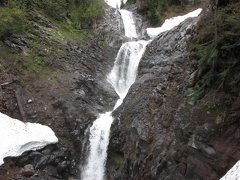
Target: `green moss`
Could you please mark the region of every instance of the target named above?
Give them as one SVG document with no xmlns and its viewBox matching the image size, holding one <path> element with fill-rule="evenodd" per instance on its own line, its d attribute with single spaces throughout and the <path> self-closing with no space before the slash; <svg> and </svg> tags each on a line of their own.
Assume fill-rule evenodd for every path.
<svg viewBox="0 0 240 180">
<path fill-rule="evenodd" d="M 115 166 L 121 166 L 122 165 L 124 161 L 124 157 L 118 154 L 114 153 L 110 153 L 109 155 L 109 159 L 112 161 Z"/>
<path fill-rule="evenodd" d="M 14 69 L 23 74 L 36 73 L 44 73 L 51 72 L 53 71 L 52 69 L 51 71 L 46 62 L 42 57 L 38 55 L 34 52 L 21 52 L 15 53 L 11 52 L 11 50 L 2 43 L 4 42 L 0 42 L 1 55 L 0 56 L 1 60 L 1 64 L 3 64 L 7 66 L 14 66 Z"/>
<path fill-rule="evenodd" d="M 131 114 L 127 116 L 126 116 L 124 120 L 127 124 L 131 124 L 133 120 L 133 116 Z"/>
<path fill-rule="evenodd" d="M 147 139 L 148 137 L 148 143 L 149 145 L 154 144 L 155 144 L 155 140 L 153 131 L 151 130 L 149 130 L 148 135 Z"/>
<path fill-rule="evenodd" d="M 121 4 L 120 7 L 121 9 L 128 6 L 136 3 L 136 0 L 127 0 L 125 4 L 123 1 L 124 0 L 121 0 Z"/>
<path fill-rule="evenodd" d="M 68 25 L 64 23 L 58 23 L 58 27 L 59 27 L 57 34 L 58 33 L 62 34 L 62 36 L 68 39 L 70 39 L 76 41 L 88 41 L 88 36 L 87 36 L 89 32 L 85 29 L 76 29 L 74 28 L 70 25 Z"/>
</svg>

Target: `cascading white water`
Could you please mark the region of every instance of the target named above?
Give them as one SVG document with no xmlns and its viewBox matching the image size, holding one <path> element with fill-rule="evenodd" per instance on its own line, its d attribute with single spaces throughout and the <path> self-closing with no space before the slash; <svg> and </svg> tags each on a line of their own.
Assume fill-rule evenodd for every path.
<svg viewBox="0 0 240 180">
<path fill-rule="evenodd" d="M 122 45 L 116 57 L 114 66 L 112 70 L 108 76 L 108 80 L 112 85 L 118 94 L 120 98 L 115 105 L 113 110 L 120 106 L 130 87 L 134 82 L 136 77 L 138 65 L 148 43 L 148 41 L 142 41 L 128 42 Z M 81 177 L 82 180 L 101 180 L 105 179 L 105 168 L 107 153 L 107 149 L 109 141 L 109 137 L 110 129 L 113 119 L 112 114 L 111 116 L 112 111 L 99 115 L 99 118 L 95 120 L 90 130 L 90 139 L 89 137 L 90 145 L 90 151 L 87 160 L 86 165 L 83 167 Z M 126 36 L 131 37 L 137 37 L 136 29 L 131 27 L 134 26 L 133 20 L 130 20 L 131 26 L 124 22 L 125 32 Z M 124 13 L 120 14 L 127 14 L 124 10 Z"/>
<path fill-rule="evenodd" d="M 108 77 L 108 81 L 112 84 L 115 90 L 119 94 L 120 98 L 115 105 L 114 108 L 115 110 L 121 104 L 128 91 L 128 90 L 135 80 L 138 66 L 140 60 L 147 44 L 147 41 L 140 41 L 136 42 L 130 42 L 123 44 L 119 51 L 116 59 L 115 64 L 111 72 Z M 82 169 L 82 179 L 87 180 L 100 180 L 104 179 L 106 158 L 107 156 L 107 149 L 109 141 L 109 137 L 110 129 L 113 119 L 111 115 L 112 111 L 111 112 L 107 112 L 103 114 L 100 114 L 98 119 L 94 121 L 93 125 L 90 129 L 90 152 L 88 157 L 86 166 Z"/>
<path fill-rule="evenodd" d="M 105 163 L 107 155 L 107 149 L 109 141 L 109 134 L 111 123 L 112 125 L 113 117 L 111 116 L 111 112 L 107 112 L 104 114 L 100 114 L 99 118 L 96 119 L 90 129 L 90 140 L 89 138 L 90 144 L 90 152 L 87 160 L 87 164 L 83 167 L 81 178 L 83 180 L 102 180 L 104 179 L 105 171 Z"/>
<path fill-rule="evenodd" d="M 134 82 L 136 77 L 138 65 L 146 46 L 148 42 L 146 41 L 141 40 L 141 41 L 128 42 L 123 44 L 120 49 L 117 55 L 114 66 L 111 72 L 108 77 L 108 80 L 112 85 L 117 93 L 120 97 L 122 99 L 125 97 L 130 87 Z"/>
<path fill-rule="evenodd" d="M 120 11 L 122 18 L 124 26 L 125 31 L 125 35 L 128 37 L 133 38 L 137 38 L 136 26 L 135 25 L 134 19 L 132 13 L 132 12 L 125 10 L 120 10 Z"/>
</svg>

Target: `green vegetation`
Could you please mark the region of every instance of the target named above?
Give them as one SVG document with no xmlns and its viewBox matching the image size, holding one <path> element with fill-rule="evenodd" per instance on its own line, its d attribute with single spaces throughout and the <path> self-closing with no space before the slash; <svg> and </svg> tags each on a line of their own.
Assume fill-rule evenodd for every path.
<svg viewBox="0 0 240 180">
<path fill-rule="evenodd" d="M 10 0 L 3 4 L 0 8 L 0 16 L 1 20 L 0 25 L 1 26 L 0 33 L 0 37 L 6 34 L 13 33 L 13 32 L 20 33 L 24 32 L 29 21 L 33 20 L 34 15 L 33 14 L 37 13 L 41 14 L 46 17 L 49 17 L 49 20 L 56 20 L 56 24 L 65 22 L 64 23 L 68 24 L 69 28 L 77 30 L 86 29 L 91 29 L 95 21 L 99 18 L 103 16 L 104 12 L 104 0 L 44 0 L 35 2 L 31 0 Z"/>
<path fill-rule="evenodd" d="M 0 25 L 0 37 L 6 35 L 10 33 L 16 32 L 20 33 L 24 32 L 25 29 L 27 24 L 26 18 L 26 14 L 19 8 L 13 3 L 9 3 L 7 7 L 1 7 L 0 5 L 0 20 L 1 18 Z"/>
<path fill-rule="evenodd" d="M 0 41 L 0 46 L 1 52 L 0 61 L 3 66 L 9 66 L 9 64 L 13 64 L 20 73 L 26 73 L 30 72 L 39 73 L 39 72 L 44 73 L 48 71 L 48 67 L 46 66 L 46 62 L 42 57 L 37 55 L 36 52 L 29 52 L 28 54 L 24 54 L 20 52 L 18 53 L 13 53 L 1 42 Z"/>
<path fill-rule="evenodd" d="M 72 21 L 73 23 L 74 21 L 75 28 L 87 27 L 91 27 L 94 24 L 95 20 L 104 15 L 104 1 L 102 0 L 92 0 L 90 1 L 83 1 L 83 3 L 72 4 L 70 10 L 69 16 Z"/>
<path fill-rule="evenodd" d="M 123 8 L 136 3 L 136 0 L 130 0 L 126 1 L 126 3 L 123 2 L 123 0 L 121 0 L 121 3 L 120 8 Z"/>
<path fill-rule="evenodd" d="M 110 160 L 114 163 L 115 166 L 121 166 L 123 164 L 124 158 L 124 157 L 118 154 L 114 153 L 110 153 L 109 156 Z"/>
<path fill-rule="evenodd" d="M 159 25 L 164 22 L 163 21 L 164 19 L 169 18 L 178 14 L 179 14 L 184 11 L 189 2 L 188 0 L 144 0 L 141 6 L 141 11 L 146 14 L 149 18 L 153 26 L 154 25 Z M 122 8 L 129 5 L 137 3 L 136 2 L 136 0 L 128 0 L 125 4 L 121 3 L 121 8 Z M 197 4 L 201 2 L 201 0 L 196 0 L 192 1 L 193 4 Z"/>
<path fill-rule="evenodd" d="M 148 144 L 150 145 L 155 143 L 155 141 L 154 134 L 152 130 L 149 130 L 148 135 Z"/>
<path fill-rule="evenodd" d="M 49 65 L 63 55 L 59 47 L 60 45 L 64 45 L 69 41 L 79 41 L 84 42 L 88 40 L 87 35 L 91 33 L 97 19 L 102 17 L 104 14 L 104 0 L 43 0 L 39 1 L 27 0 L 5 0 L 3 4 L 0 4 L 0 39 L 3 40 L 12 34 L 17 34 L 24 38 L 28 43 L 28 47 L 26 51 L 18 52 L 11 51 L 3 42 L 0 42 L 1 49 L 0 52 L 0 57 L 1 63 L 7 60 L 13 63 L 17 70 L 23 73 L 48 71 Z"/>
<path fill-rule="evenodd" d="M 131 124 L 133 120 L 133 117 L 130 113 L 124 120 L 126 123 Z"/>
<path fill-rule="evenodd" d="M 240 95 L 238 87 L 240 83 L 240 16 L 240 3 L 238 2 L 227 6 L 219 7 L 213 11 L 201 21 L 197 30 L 198 34 L 195 34 L 192 40 L 188 42 L 189 47 L 190 57 L 196 59 L 198 63 L 198 78 L 197 83 L 192 94 L 192 98 L 196 100 L 200 99 L 206 92 L 206 90 L 213 87 L 219 89 L 236 96 Z"/>
</svg>

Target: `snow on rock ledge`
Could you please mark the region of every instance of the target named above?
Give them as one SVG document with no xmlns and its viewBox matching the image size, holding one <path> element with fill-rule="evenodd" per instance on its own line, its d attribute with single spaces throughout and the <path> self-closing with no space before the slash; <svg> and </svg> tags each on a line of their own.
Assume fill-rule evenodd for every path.
<svg viewBox="0 0 240 180">
<path fill-rule="evenodd" d="M 240 178 L 240 159 L 226 174 L 219 180 L 239 180 Z"/>
<path fill-rule="evenodd" d="M 4 164 L 3 160 L 5 157 L 12 156 L 18 156 L 22 154 L 22 153 L 26 151 L 39 149 L 49 144 L 57 143 L 59 141 L 58 140 L 51 128 L 48 127 L 40 124 L 34 123 L 24 123 L 16 119 L 11 118 L 8 116 L 4 114 L 0 113 L 0 165 Z"/>
<path fill-rule="evenodd" d="M 182 16 L 172 17 L 174 18 L 166 19 L 165 21 L 161 27 L 153 28 L 147 28 L 147 33 L 150 38 L 152 38 L 156 37 L 159 33 L 169 30 L 178 25 L 186 19 L 190 17 L 196 17 L 201 13 L 202 9 L 200 8 L 187 14 Z"/>
</svg>

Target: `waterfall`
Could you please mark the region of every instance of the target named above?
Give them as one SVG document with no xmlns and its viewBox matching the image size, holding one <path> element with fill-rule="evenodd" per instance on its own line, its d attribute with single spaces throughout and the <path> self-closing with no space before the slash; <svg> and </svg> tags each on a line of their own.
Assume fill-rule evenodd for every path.
<svg viewBox="0 0 240 180">
<path fill-rule="evenodd" d="M 120 98 L 116 103 L 113 110 L 120 106 L 130 87 L 134 83 L 137 73 L 138 65 L 148 43 L 148 41 L 139 40 L 141 41 L 130 42 L 124 43 L 121 47 L 117 55 L 113 69 L 107 77 L 108 80 L 112 85 Z M 107 151 L 109 140 L 110 128 L 113 121 L 112 111 L 101 114 L 94 122 L 90 129 L 90 136 L 89 140 L 90 144 L 90 151 L 88 155 L 86 164 L 82 167 L 81 180 L 101 180 L 105 179 L 105 168 L 107 155 Z M 125 19 L 127 15 L 129 21 L 124 23 L 125 35 L 129 37 L 137 37 L 136 29 L 134 24 L 133 18 L 131 14 L 125 10 L 121 10 L 122 18 Z"/>
<path fill-rule="evenodd" d="M 132 12 L 125 10 L 120 10 L 120 11 L 122 18 L 124 26 L 125 31 L 125 35 L 128 37 L 133 38 L 137 38 L 136 26 L 135 25 L 134 19 L 132 13 Z"/>
<path fill-rule="evenodd" d="M 112 85 L 117 93 L 120 97 L 122 99 L 125 97 L 130 87 L 134 82 L 136 77 L 138 65 L 143 53 L 144 53 L 147 42 L 142 40 L 141 41 L 131 42 L 124 43 L 121 47 L 118 53 L 112 70 L 108 77 L 108 80 Z"/>
</svg>

